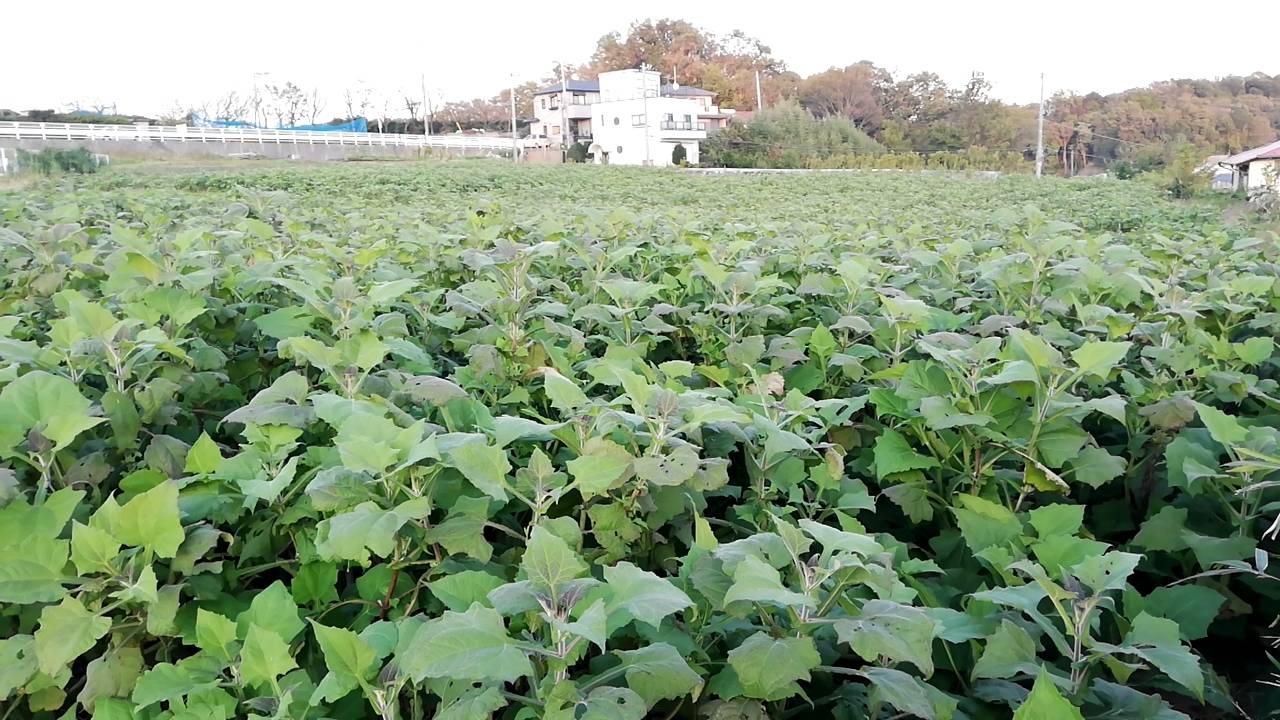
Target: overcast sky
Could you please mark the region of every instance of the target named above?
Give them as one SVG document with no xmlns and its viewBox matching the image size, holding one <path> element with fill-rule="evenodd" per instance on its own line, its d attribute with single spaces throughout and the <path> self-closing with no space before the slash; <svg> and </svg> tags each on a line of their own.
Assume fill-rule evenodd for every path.
<svg viewBox="0 0 1280 720">
<path fill-rule="evenodd" d="M 0 13 L 0 46 L 6 58 L 0 72 L 0 108 L 23 109 L 114 104 L 123 112 L 158 115 L 176 105 L 195 105 L 231 90 L 252 88 L 258 72 L 263 82 L 293 81 L 328 98 L 324 118 L 342 114 L 342 90 L 362 83 L 385 97 L 419 96 L 422 73 L 434 101 L 493 95 L 515 77 L 528 80 L 545 74 L 560 57 L 570 64 L 588 59 L 599 37 L 643 18 L 680 17 L 717 34 L 739 29 L 764 41 L 792 70 L 806 74 L 867 59 L 898 74 L 929 69 L 957 85 L 979 70 L 993 83 L 995 96 L 1014 102 L 1035 102 L 1042 70 L 1050 89 L 1111 92 L 1174 77 L 1214 77 L 1260 71 L 1280 75 L 1280 56 L 1273 36 L 1247 39 L 1257 22 L 1280 15 L 1275 0 L 1241 0 L 1225 3 L 1078 0 L 1074 3 L 916 1 L 880 2 L 724 2 L 720 0 L 579 1 L 399 2 L 276 2 L 64 0 L 60 2 L 13 2 Z"/>
</svg>

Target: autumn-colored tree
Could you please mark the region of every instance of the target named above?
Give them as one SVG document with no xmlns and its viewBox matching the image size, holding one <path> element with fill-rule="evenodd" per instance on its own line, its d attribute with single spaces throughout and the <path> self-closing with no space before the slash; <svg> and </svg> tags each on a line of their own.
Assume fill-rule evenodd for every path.
<svg viewBox="0 0 1280 720">
<path fill-rule="evenodd" d="M 700 29 L 683 20 L 661 19 L 633 23 L 625 35 L 615 32 L 601 37 L 590 61 L 582 70 L 587 77 L 606 71 L 635 68 L 646 65 L 660 72 L 665 81 L 698 86 L 717 93 L 717 103 L 728 108 L 755 109 L 755 75 L 758 70 L 765 77 L 784 75 L 786 68 L 781 61 L 773 57 L 770 47 L 738 30 L 721 37 Z M 779 86 L 774 84 L 775 98 Z"/>
<path fill-rule="evenodd" d="M 865 132 L 874 133 L 880 130 L 885 120 L 883 91 L 893 80 L 887 71 L 865 61 L 842 68 L 833 68 L 802 80 L 798 98 L 803 107 L 819 118 L 834 117 L 847 118 Z"/>
</svg>

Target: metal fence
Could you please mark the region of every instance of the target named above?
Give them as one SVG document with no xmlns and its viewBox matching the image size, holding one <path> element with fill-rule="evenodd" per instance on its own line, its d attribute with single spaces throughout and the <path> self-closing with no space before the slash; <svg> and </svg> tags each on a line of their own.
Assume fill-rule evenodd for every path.
<svg viewBox="0 0 1280 720">
<path fill-rule="evenodd" d="M 417 135 L 271 129 L 198 127 L 182 125 L 167 126 L 146 124 L 122 125 L 6 121 L 0 123 L 0 138 L 55 140 L 116 141 L 204 142 L 309 145 L 390 146 L 426 148 L 489 150 L 512 150 L 512 140 L 509 136 Z"/>
</svg>

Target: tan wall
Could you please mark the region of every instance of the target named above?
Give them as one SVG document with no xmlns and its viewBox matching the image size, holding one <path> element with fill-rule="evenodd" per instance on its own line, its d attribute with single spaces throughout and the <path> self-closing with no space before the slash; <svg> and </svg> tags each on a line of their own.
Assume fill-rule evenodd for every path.
<svg viewBox="0 0 1280 720">
<path fill-rule="evenodd" d="M 561 151 L 557 148 L 526 148 L 521 161 L 530 164 L 558 164 L 563 162 L 563 156 Z"/>
</svg>

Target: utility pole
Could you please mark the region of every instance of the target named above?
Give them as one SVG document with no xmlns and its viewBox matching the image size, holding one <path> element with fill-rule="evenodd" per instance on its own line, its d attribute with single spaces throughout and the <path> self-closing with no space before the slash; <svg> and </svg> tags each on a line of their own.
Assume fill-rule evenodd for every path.
<svg viewBox="0 0 1280 720">
<path fill-rule="evenodd" d="M 1044 107 L 1044 72 L 1041 73 L 1040 97 L 1038 108 L 1037 139 L 1037 144 L 1035 168 L 1035 173 L 1037 178 L 1042 177 L 1044 158 L 1044 120 L 1045 116 Z"/>
<path fill-rule="evenodd" d="M 648 107 L 647 102 L 649 97 L 649 93 L 647 85 L 648 79 L 648 73 L 652 71 L 651 66 L 646 62 L 640 65 L 641 75 L 642 110 L 644 119 L 644 145 L 645 153 L 644 166 L 651 166 L 653 162 L 651 157 L 650 140 L 650 130 L 651 124 L 648 115 Z M 661 94 L 661 78 L 659 72 L 657 93 Z"/>
<path fill-rule="evenodd" d="M 757 105 L 756 111 L 763 109 L 762 98 L 760 74 L 759 70 L 756 70 L 755 75 L 755 82 Z"/>
<path fill-rule="evenodd" d="M 561 85 L 560 100 L 561 119 L 560 134 L 562 149 L 562 160 L 567 160 L 567 151 L 568 147 L 567 140 L 568 131 L 567 122 L 567 85 L 564 64 L 562 60 L 559 65 Z"/>
<path fill-rule="evenodd" d="M 517 133 L 517 122 L 516 109 L 515 88 L 514 75 L 511 82 L 510 95 L 511 130 L 512 138 L 512 144 L 513 162 L 519 163 L 519 143 Z"/>
</svg>

